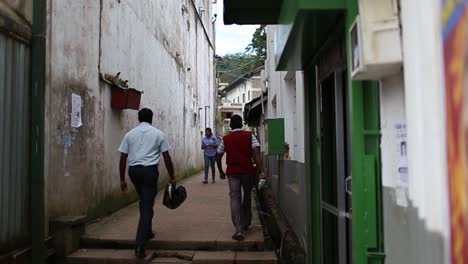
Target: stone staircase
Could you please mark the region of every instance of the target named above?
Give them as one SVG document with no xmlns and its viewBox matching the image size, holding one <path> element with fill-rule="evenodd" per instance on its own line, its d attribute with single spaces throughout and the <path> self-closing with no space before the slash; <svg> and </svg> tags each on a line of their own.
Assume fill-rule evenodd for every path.
<svg viewBox="0 0 468 264">
<path fill-rule="evenodd" d="M 277 259 L 274 252 L 262 251 L 253 252 L 251 251 L 242 251 L 238 252 L 234 251 L 180 251 L 175 250 L 171 251 L 157 250 L 153 251 L 149 250 L 147 253 L 147 258 L 143 260 L 138 260 L 133 257 L 133 251 L 124 249 L 120 250 L 106 249 L 81 249 L 66 258 L 66 264 L 117 264 L 140 263 L 163 264 L 225 264 L 229 263 L 248 264 L 277 264 Z"/>
<path fill-rule="evenodd" d="M 147 247 L 147 258 L 143 260 L 138 260 L 134 257 L 133 250 L 134 242 L 130 240 L 123 240 L 99 239 L 85 234 L 81 239 L 81 248 L 66 257 L 65 264 L 121 264 L 136 263 L 173 264 L 223 264 L 227 263 L 248 264 L 276 264 L 278 260 L 274 251 L 264 251 L 264 242 L 256 240 L 234 241 L 201 241 L 188 240 L 184 241 L 168 240 L 153 240 L 148 242 Z M 259 232 L 261 227 L 257 226 L 251 232 Z"/>
</svg>

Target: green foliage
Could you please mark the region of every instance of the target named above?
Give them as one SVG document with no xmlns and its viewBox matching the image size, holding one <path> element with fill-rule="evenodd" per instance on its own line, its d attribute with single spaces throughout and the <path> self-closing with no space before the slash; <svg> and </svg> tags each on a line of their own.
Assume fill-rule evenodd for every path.
<svg viewBox="0 0 468 264">
<path fill-rule="evenodd" d="M 262 25 L 258 28 L 257 28 L 253 35 L 253 37 L 251 42 L 246 48 L 246 52 L 255 54 L 255 55 L 258 59 L 263 61 L 265 60 L 267 56 L 266 43 L 267 38 L 266 31 L 266 25 Z"/>
<path fill-rule="evenodd" d="M 215 119 L 217 123 L 218 124 L 222 124 L 223 122 L 222 113 L 219 111 L 217 111 L 216 114 Z"/>
<path fill-rule="evenodd" d="M 263 61 L 258 59 L 255 55 L 251 54 L 243 53 L 236 53 L 234 54 L 227 54 L 222 57 L 218 56 L 216 58 L 218 76 L 221 80 L 221 82 L 229 83 L 246 73 L 254 69 L 263 64 Z"/>
<path fill-rule="evenodd" d="M 253 35 L 251 43 L 246 47 L 245 52 L 241 52 L 233 54 L 227 54 L 221 57 L 221 56 L 216 55 L 216 61 L 218 76 L 222 82 L 226 83 L 230 83 L 239 77 L 252 70 L 258 67 L 263 65 L 266 58 L 266 26 L 261 26 L 257 28 Z"/>
</svg>

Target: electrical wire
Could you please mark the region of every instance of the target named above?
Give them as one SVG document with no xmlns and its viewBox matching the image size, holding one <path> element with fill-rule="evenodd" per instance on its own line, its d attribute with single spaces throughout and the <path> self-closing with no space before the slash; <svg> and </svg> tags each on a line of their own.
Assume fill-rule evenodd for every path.
<svg viewBox="0 0 468 264">
<path fill-rule="evenodd" d="M 245 64 L 233 69 L 225 71 L 218 71 L 218 73 L 224 73 L 236 71 L 241 69 L 249 65 L 263 61 L 261 60 L 263 59 L 258 59 L 253 61 L 252 61 L 246 64 Z"/>
<path fill-rule="evenodd" d="M 237 77 L 238 79 L 251 80 L 249 78 L 245 78 L 245 77 L 232 74 L 228 73 L 224 73 L 222 74 L 231 75 L 229 76 Z"/>
</svg>

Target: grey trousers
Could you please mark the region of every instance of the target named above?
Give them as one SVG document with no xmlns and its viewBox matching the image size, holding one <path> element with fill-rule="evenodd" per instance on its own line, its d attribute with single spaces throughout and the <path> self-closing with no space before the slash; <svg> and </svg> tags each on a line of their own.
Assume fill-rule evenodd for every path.
<svg viewBox="0 0 468 264">
<path fill-rule="evenodd" d="M 227 177 L 229 182 L 231 215 L 232 222 L 237 231 L 240 231 L 243 227 L 247 227 L 251 225 L 252 216 L 251 203 L 252 199 L 251 195 L 251 191 L 253 187 L 254 175 L 246 174 L 241 175 L 230 175 Z M 241 188 L 243 191 L 243 198 L 242 193 Z"/>
<path fill-rule="evenodd" d="M 140 215 L 137 231 L 136 238 L 136 246 L 143 246 L 147 240 L 148 236 L 152 230 L 152 221 L 154 213 L 153 209 L 156 195 L 157 193 L 158 175 L 159 177 L 158 167 L 156 165 L 147 167 L 141 166 L 131 166 L 129 169 L 129 175 L 131 180 L 135 187 L 140 199 L 139 203 Z"/>
</svg>

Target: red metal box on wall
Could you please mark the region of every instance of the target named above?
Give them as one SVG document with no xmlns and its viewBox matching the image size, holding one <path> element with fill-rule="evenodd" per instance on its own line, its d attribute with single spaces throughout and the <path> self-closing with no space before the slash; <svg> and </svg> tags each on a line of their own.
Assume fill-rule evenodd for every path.
<svg viewBox="0 0 468 264">
<path fill-rule="evenodd" d="M 128 109 L 139 110 L 140 106 L 141 96 L 142 92 L 132 88 L 121 88 L 116 86 L 112 86 L 111 91 L 111 104 L 112 108 L 119 109 Z"/>
</svg>

